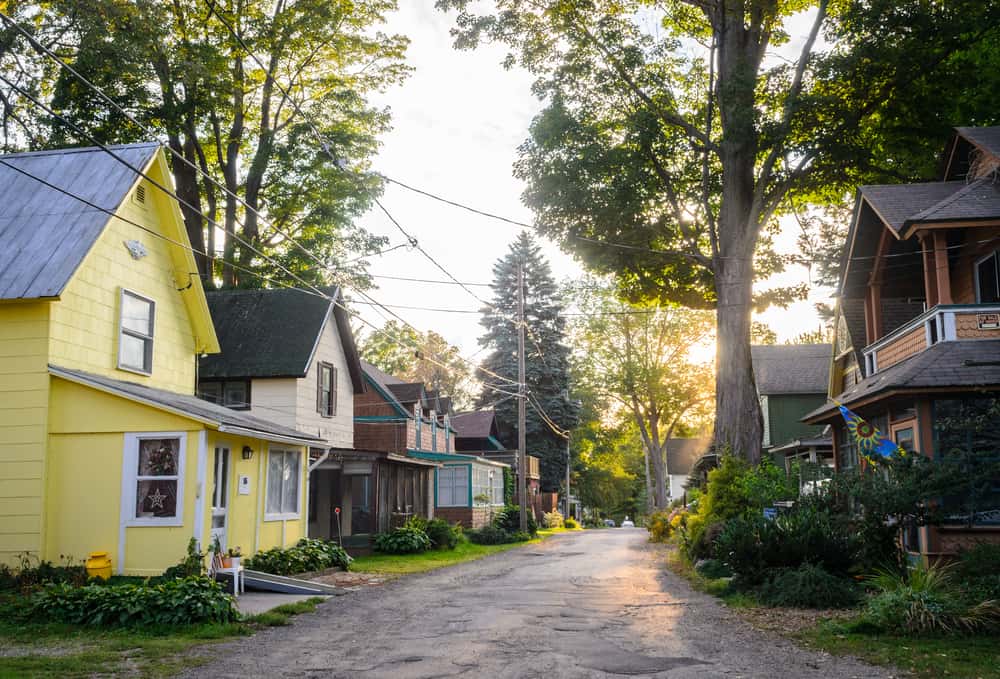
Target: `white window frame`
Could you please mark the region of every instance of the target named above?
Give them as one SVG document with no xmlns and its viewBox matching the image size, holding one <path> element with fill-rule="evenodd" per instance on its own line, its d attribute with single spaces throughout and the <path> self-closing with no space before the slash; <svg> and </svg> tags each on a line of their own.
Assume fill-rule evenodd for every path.
<svg viewBox="0 0 1000 679">
<path fill-rule="evenodd" d="M 983 304 L 980 292 L 980 280 L 979 269 L 981 264 L 990 259 L 994 259 L 994 266 L 998 271 L 998 276 L 1000 276 L 1000 250 L 996 250 L 978 259 L 974 263 L 973 271 L 974 277 L 974 289 L 976 304 Z"/>
<path fill-rule="evenodd" d="M 435 478 L 437 486 L 436 489 L 436 503 L 438 507 L 469 507 L 468 494 L 468 484 L 472 481 L 469 477 L 469 468 L 466 464 L 440 467 L 436 472 Z M 450 475 L 460 472 L 464 474 L 465 478 L 465 483 L 463 487 L 462 497 L 460 502 L 445 503 L 442 501 L 443 495 L 441 491 L 441 476 L 443 471 L 448 471 Z M 456 485 L 452 477 L 451 484 L 452 491 Z"/>
<path fill-rule="evenodd" d="M 185 468 L 186 470 L 187 436 L 186 432 L 143 432 L 143 433 L 124 433 L 122 488 L 121 492 L 122 524 L 129 527 L 142 526 L 183 526 Z M 136 497 L 138 482 L 147 478 L 138 476 L 139 445 L 142 441 L 152 439 L 179 439 L 178 454 L 176 517 L 135 517 Z"/>
<path fill-rule="evenodd" d="M 147 376 L 151 375 L 153 370 L 155 324 L 156 306 L 155 300 L 123 287 L 120 292 L 118 315 L 119 325 L 117 339 L 118 343 L 117 368 L 124 371 Z M 134 330 L 124 328 L 124 302 L 127 295 L 150 304 L 150 334 L 146 335 Z M 144 363 L 146 354 L 148 353 L 148 369 L 125 365 L 122 358 L 123 350 L 122 336 L 127 334 L 132 337 L 148 343 L 148 351 L 144 355 Z"/>
<path fill-rule="evenodd" d="M 267 458 L 265 466 L 265 475 L 263 492 L 264 508 L 264 522 L 272 521 L 295 520 L 300 519 L 302 515 L 303 494 L 303 451 L 292 448 L 274 448 L 268 447 Z M 269 477 L 271 472 L 270 458 L 276 453 L 297 455 L 298 465 L 296 511 L 288 513 L 284 512 L 268 512 Z"/>
</svg>

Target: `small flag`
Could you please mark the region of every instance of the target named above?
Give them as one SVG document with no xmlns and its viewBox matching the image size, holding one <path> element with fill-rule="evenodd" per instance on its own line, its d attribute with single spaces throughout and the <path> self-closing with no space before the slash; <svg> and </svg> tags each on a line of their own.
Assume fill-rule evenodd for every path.
<svg viewBox="0 0 1000 679">
<path fill-rule="evenodd" d="M 866 421 L 843 405 L 837 404 L 846 424 L 848 430 L 854 438 L 858 446 L 859 454 L 865 459 L 874 464 L 874 456 L 889 458 L 895 453 L 906 455 L 905 451 L 890 439 L 882 435 L 878 428 Z"/>
</svg>

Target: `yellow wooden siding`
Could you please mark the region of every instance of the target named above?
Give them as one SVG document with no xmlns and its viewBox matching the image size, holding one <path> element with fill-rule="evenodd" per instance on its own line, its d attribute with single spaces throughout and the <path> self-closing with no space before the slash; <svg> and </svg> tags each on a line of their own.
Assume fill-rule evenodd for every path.
<svg viewBox="0 0 1000 679">
<path fill-rule="evenodd" d="M 0 563 L 15 563 L 20 553 L 40 554 L 43 541 L 43 492 L 45 472 L 48 393 L 49 386 L 47 344 L 49 309 L 48 302 L 0 304 Z"/>
</svg>

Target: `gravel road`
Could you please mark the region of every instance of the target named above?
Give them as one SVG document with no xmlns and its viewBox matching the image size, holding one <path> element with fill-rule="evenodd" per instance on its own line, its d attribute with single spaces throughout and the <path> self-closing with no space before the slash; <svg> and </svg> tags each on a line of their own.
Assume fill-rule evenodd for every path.
<svg viewBox="0 0 1000 679">
<path fill-rule="evenodd" d="M 448 677 L 575 678 L 634 676 L 674 678 L 703 677 L 822 678 L 826 679 L 891 677 L 894 673 L 856 661 L 801 649 L 784 639 L 749 627 L 713 598 L 692 590 L 685 581 L 664 570 L 662 551 L 649 545 L 642 529 L 608 529 L 561 534 L 544 542 L 419 576 L 412 576 L 329 600 L 313 614 L 300 616 L 288 627 L 268 629 L 250 638 L 211 647 L 212 662 L 191 673 L 191 677 L 319 677 L 416 679 Z"/>
</svg>

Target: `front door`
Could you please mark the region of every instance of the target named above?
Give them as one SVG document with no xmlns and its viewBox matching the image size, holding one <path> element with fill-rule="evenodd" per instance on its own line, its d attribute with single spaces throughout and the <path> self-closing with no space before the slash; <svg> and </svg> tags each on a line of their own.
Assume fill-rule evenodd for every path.
<svg viewBox="0 0 1000 679">
<path fill-rule="evenodd" d="M 230 449 L 225 447 L 216 447 L 214 455 L 214 480 L 212 501 L 211 545 L 217 541 L 223 549 L 227 548 L 228 499 L 229 491 L 229 477 Z"/>
</svg>

